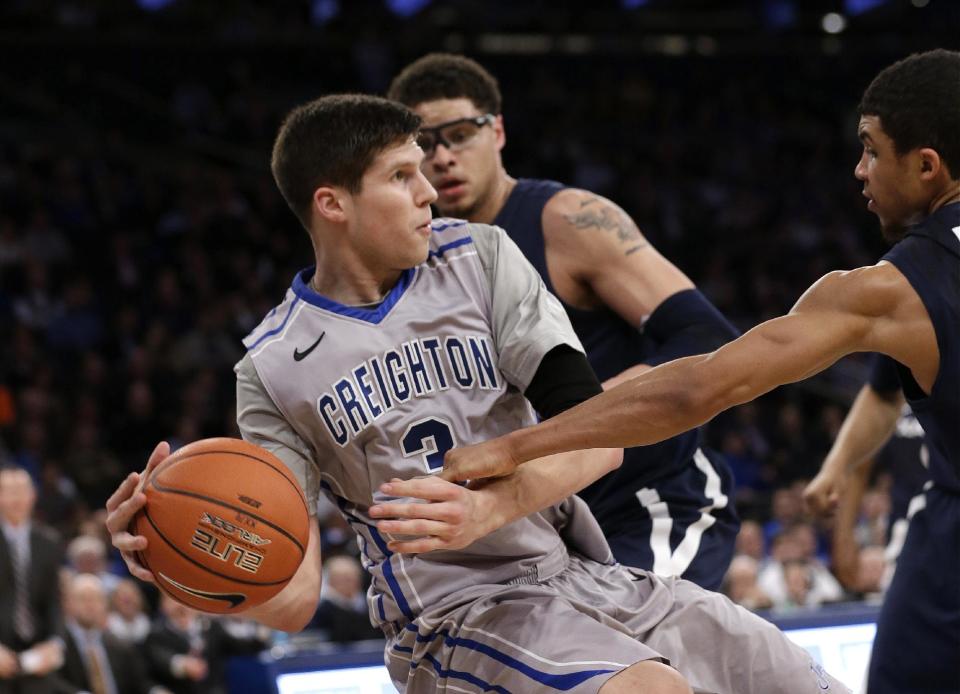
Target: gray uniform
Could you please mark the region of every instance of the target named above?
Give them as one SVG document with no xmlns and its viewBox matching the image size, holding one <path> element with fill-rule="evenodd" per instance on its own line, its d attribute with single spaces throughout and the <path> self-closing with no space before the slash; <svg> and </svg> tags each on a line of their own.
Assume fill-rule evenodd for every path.
<svg viewBox="0 0 960 694">
<path fill-rule="evenodd" d="M 562 343 L 581 349 L 563 310 L 510 239 L 498 228 L 452 220 L 435 220 L 429 260 L 404 274 L 379 307 L 348 307 L 322 297 L 308 286 L 312 268 L 299 273 L 284 300 L 245 341 L 249 354 L 238 364 L 238 421 L 243 437 L 274 452 L 293 469 L 310 500 L 326 493 L 358 534 L 364 566 L 373 578 L 368 595 L 371 618 L 387 635 L 386 665 L 400 691 L 596 691 L 610 677 L 635 662 L 656 657 L 673 663 L 699 690 L 722 692 L 785 692 L 844 691 L 771 626 L 719 597 L 680 580 L 665 580 L 615 564 L 597 523 L 578 497 L 515 522 L 462 549 L 411 556 L 392 553 L 367 512 L 372 503 L 385 500 L 378 487 L 392 478 L 406 479 L 439 470 L 448 448 L 484 441 L 537 421 L 523 394 L 546 352 Z"/>
</svg>

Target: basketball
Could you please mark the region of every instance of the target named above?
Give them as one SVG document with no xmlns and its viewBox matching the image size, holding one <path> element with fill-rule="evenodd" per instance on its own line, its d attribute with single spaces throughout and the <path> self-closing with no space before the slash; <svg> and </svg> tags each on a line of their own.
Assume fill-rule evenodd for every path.
<svg viewBox="0 0 960 694">
<path fill-rule="evenodd" d="M 185 445 L 160 463 L 143 483 L 146 505 L 133 519 L 131 533 L 147 537 L 148 547 L 138 555 L 142 565 L 153 573 L 159 589 L 180 602 L 204 612 L 229 613 L 250 609 L 277 594 L 292 579 L 304 556 L 309 538 L 309 517 L 305 497 L 295 477 L 283 463 L 268 451 L 245 441 L 228 438 L 211 438 Z"/>
</svg>

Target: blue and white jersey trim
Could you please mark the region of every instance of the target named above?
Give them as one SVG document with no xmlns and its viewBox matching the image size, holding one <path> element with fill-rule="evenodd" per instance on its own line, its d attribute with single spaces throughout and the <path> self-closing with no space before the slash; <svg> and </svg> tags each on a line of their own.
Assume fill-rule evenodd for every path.
<svg viewBox="0 0 960 694">
<path fill-rule="evenodd" d="M 438 218 L 431 221 L 431 228 L 433 232 L 438 233 L 451 229 L 464 226 L 468 224 L 467 220 L 452 218 Z"/>
</svg>

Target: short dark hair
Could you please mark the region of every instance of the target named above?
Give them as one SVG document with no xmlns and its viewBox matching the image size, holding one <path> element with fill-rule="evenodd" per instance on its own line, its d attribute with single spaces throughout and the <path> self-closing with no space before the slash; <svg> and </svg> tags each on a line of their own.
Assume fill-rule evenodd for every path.
<svg viewBox="0 0 960 694">
<path fill-rule="evenodd" d="M 295 108 L 285 117 L 273 146 L 271 168 L 276 183 L 287 203 L 308 231 L 313 194 L 320 185 L 341 186 L 354 193 L 360 191 L 363 176 L 374 160 L 383 150 L 415 135 L 420 128 L 420 118 L 403 105 L 380 97 L 352 94 L 341 94 L 322 97 Z"/>
<path fill-rule="evenodd" d="M 462 55 L 443 53 L 431 53 L 411 63 L 393 80 L 388 91 L 388 97 L 412 108 L 424 102 L 442 99 L 469 98 L 482 112 L 500 115 L 502 106 L 502 99 L 497 79 L 477 62 Z"/>
<path fill-rule="evenodd" d="M 897 154 L 901 155 L 919 147 L 929 147 L 936 150 L 954 178 L 960 176 L 960 107 L 958 103 L 958 88 L 960 84 L 960 52 L 938 49 L 912 55 L 882 70 L 867 88 L 859 105 L 859 114 L 878 116 L 884 132 L 893 140 Z"/>
</svg>

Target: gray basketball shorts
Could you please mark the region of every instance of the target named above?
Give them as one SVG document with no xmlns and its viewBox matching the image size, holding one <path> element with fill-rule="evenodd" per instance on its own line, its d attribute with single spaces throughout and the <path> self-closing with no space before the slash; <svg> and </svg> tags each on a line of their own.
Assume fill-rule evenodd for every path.
<svg viewBox="0 0 960 694">
<path fill-rule="evenodd" d="M 514 693 L 553 692 L 596 693 L 606 681 L 634 663 L 653 659 L 668 663 L 685 676 L 697 694 L 849 694 L 850 690 L 822 670 L 803 649 L 789 641 L 775 626 L 732 603 L 727 598 L 680 579 L 661 578 L 647 572 L 616 565 L 604 565 L 573 555 L 562 572 L 540 583 L 525 585 L 477 585 L 423 612 L 417 619 L 388 636 L 385 661 L 397 690 L 411 694 L 439 692 L 483 692 Z"/>
</svg>

